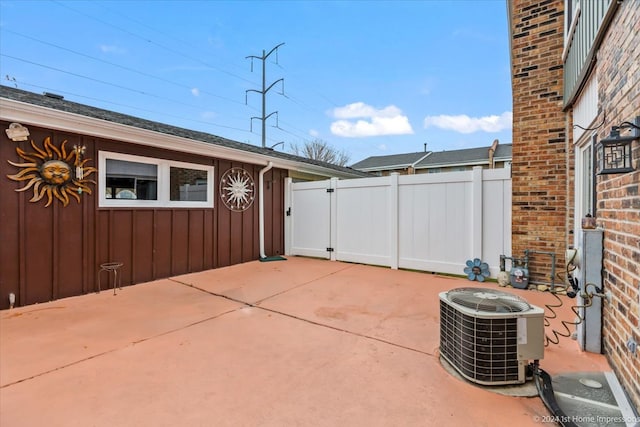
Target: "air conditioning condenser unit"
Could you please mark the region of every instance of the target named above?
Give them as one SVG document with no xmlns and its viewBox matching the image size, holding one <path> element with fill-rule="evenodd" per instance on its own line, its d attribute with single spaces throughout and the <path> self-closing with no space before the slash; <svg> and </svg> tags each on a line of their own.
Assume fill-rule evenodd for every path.
<svg viewBox="0 0 640 427">
<path fill-rule="evenodd" d="M 440 293 L 440 356 L 465 378 L 473 382 L 485 385 L 523 384 L 527 379 L 527 368 L 530 361 L 543 359 L 544 355 L 544 310 L 530 304 L 525 300 L 516 295 L 487 288 L 460 288 Z"/>
</svg>

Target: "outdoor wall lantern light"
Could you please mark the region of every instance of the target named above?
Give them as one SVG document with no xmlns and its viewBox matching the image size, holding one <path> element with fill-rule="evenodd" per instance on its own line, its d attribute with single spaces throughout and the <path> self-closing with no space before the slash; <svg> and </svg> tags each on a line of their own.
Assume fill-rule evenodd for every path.
<svg viewBox="0 0 640 427">
<path fill-rule="evenodd" d="M 632 122 L 623 122 L 618 126 L 613 126 L 609 136 L 601 140 L 598 147 L 599 174 L 613 174 L 630 172 L 635 170 L 632 161 L 632 145 L 634 140 L 640 139 L 640 115 Z M 620 136 L 620 129 L 631 129 L 629 134 Z"/>
</svg>

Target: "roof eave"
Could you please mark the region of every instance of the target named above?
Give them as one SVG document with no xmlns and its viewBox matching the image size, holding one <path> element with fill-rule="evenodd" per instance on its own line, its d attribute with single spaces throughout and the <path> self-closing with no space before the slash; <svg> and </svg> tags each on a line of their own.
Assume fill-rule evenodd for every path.
<svg viewBox="0 0 640 427">
<path fill-rule="evenodd" d="M 440 167 L 446 167 L 469 166 L 475 166 L 488 165 L 489 163 L 487 159 L 483 161 L 477 161 L 457 162 L 435 163 L 427 165 L 419 166 L 421 165 L 416 165 L 415 169 L 424 169 Z"/>
<path fill-rule="evenodd" d="M 318 165 L 284 159 L 259 153 L 254 153 L 211 143 L 163 133 L 68 112 L 5 98 L 0 98 L 0 118 L 6 121 L 28 123 L 38 126 L 64 131 L 71 132 L 109 139 L 114 139 L 146 146 L 181 151 L 211 157 L 218 157 L 235 161 L 266 165 L 271 161 L 274 167 L 313 174 L 343 178 L 361 177 L 356 173 L 352 174 Z"/>
<path fill-rule="evenodd" d="M 402 169 L 406 169 L 410 167 L 415 167 L 415 165 L 429 156 L 433 152 L 428 152 L 426 153 L 415 161 L 408 163 L 388 165 L 373 166 L 361 168 L 352 166 L 352 168 L 356 169 L 360 171 L 369 171 L 367 172 L 376 171 L 391 170 Z"/>
<path fill-rule="evenodd" d="M 373 167 L 359 168 L 351 167 L 359 171 L 365 172 L 384 171 L 388 170 L 405 169 L 411 166 L 410 164 L 404 164 L 400 165 L 393 165 L 385 166 Z"/>
</svg>

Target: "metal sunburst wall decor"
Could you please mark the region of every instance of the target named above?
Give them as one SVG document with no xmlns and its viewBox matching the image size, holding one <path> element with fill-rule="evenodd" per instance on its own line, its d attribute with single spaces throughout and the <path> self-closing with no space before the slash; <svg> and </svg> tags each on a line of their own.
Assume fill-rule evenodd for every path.
<svg viewBox="0 0 640 427">
<path fill-rule="evenodd" d="M 220 196 L 225 206 L 232 211 L 239 212 L 246 210 L 252 205 L 255 197 L 255 186 L 253 178 L 250 173 L 242 168 L 231 168 L 222 175 L 220 185 Z"/>
<path fill-rule="evenodd" d="M 7 160 L 10 165 L 23 169 L 14 175 L 6 175 L 10 179 L 16 181 L 27 181 L 25 186 L 14 191 L 21 192 L 32 189 L 33 195 L 29 202 L 37 202 L 47 196 L 46 207 L 50 206 L 54 198 L 59 199 L 66 208 L 70 200 L 69 196 L 74 197 L 79 204 L 82 192 L 91 193 L 91 189 L 88 184 L 91 183 L 95 185 L 95 181 L 86 178 L 98 169 L 86 166 L 90 159 L 83 159 L 86 147 L 75 145 L 68 153 L 66 148 L 67 140 L 63 141 L 59 148 L 52 143 L 49 137 L 46 137 L 41 149 L 32 139 L 31 144 L 34 152 L 27 152 L 18 147 L 15 148 L 18 155 L 25 163 L 18 163 Z"/>
</svg>

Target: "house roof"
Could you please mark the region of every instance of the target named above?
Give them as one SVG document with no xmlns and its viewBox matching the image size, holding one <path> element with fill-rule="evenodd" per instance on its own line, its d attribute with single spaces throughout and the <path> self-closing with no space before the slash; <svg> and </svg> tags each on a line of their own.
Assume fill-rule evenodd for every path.
<svg viewBox="0 0 640 427">
<path fill-rule="evenodd" d="M 489 150 L 491 146 L 437 152 L 418 152 L 398 154 L 383 156 L 372 156 L 354 164 L 350 167 L 362 171 L 374 171 L 404 169 L 411 166 L 417 169 L 447 166 L 466 165 L 475 165 L 488 164 L 489 160 Z M 512 144 L 498 144 L 494 156 L 494 160 L 503 161 L 511 160 L 512 154 Z"/>
<path fill-rule="evenodd" d="M 373 156 L 365 159 L 352 165 L 351 168 L 362 171 L 377 170 L 384 170 L 403 169 L 412 166 L 417 162 L 418 162 L 430 153 L 423 151 L 421 152 L 408 153 L 380 156 Z"/>
<path fill-rule="evenodd" d="M 46 115 L 40 115 L 41 120 L 35 123 L 29 120 L 31 117 L 29 108 L 11 114 L 9 106 L 13 106 L 15 111 L 21 105 L 4 101 L 8 100 L 39 107 L 110 123 L 117 126 L 105 126 L 101 132 L 90 124 L 74 126 L 80 132 L 100 136 L 110 136 L 105 133 L 109 130 L 116 131 L 116 127 L 125 127 L 152 132 L 172 137 L 171 140 L 186 148 L 185 142 L 194 141 L 209 144 L 235 157 L 245 154 L 254 160 L 260 159 L 264 163 L 273 160 L 274 166 L 302 171 L 309 173 L 320 173 L 331 176 L 348 177 L 370 176 L 369 175 L 348 167 L 343 167 L 321 161 L 305 158 L 287 153 L 240 142 L 203 132 L 191 130 L 82 104 L 50 96 L 35 93 L 0 85 L 0 98 L 2 105 L 0 112 L 0 118 L 10 121 L 21 121 L 66 130 L 54 120 L 47 120 Z M 199 153 L 220 157 L 221 153 L 212 153 L 203 152 L 201 147 Z M 118 133 L 120 138 L 127 140 L 126 133 L 120 129 Z M 141 142 L 132 137 L 129 142 Z"/>
<path fill-rule="evenodd" d="M 483 147 L 436 152 L 433 152 L 428 156 L 415 165 L 415 169 L 425 168 L 429 168 L 446 166 L 467 165 L 475 165 L 488 164 L 489 160 L 489 152 L 490 146 Z M 499 144 L 494 155 L 494 160 L 499 160 L 501 161 L 510 160 L 512 156 L 512 144 Z"/>
</svg>

